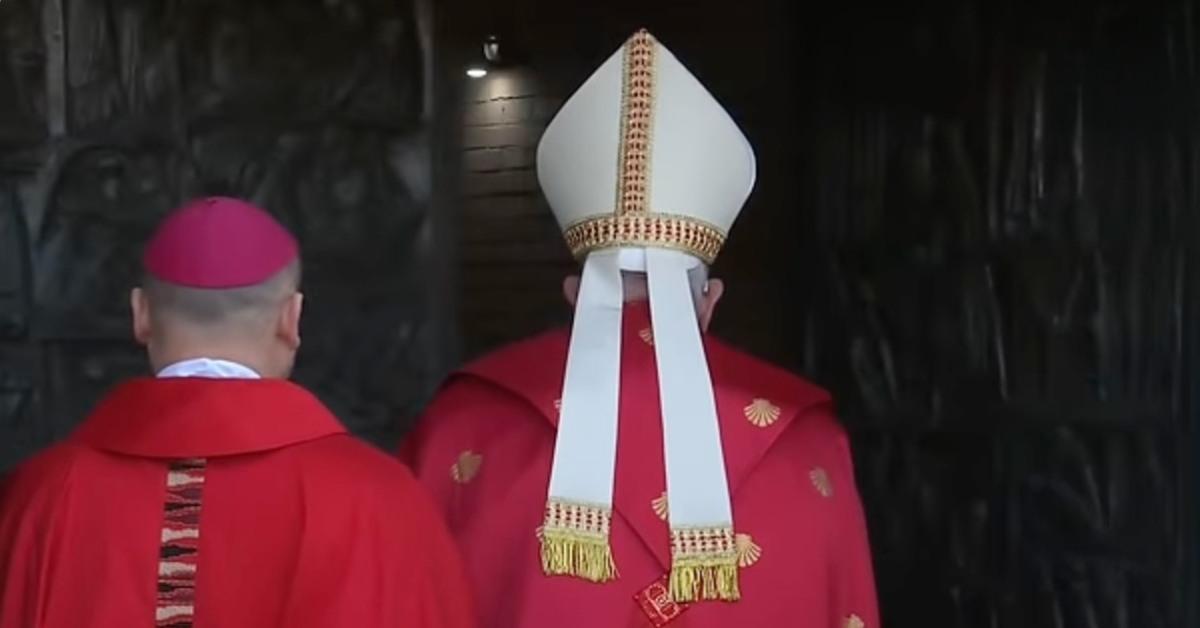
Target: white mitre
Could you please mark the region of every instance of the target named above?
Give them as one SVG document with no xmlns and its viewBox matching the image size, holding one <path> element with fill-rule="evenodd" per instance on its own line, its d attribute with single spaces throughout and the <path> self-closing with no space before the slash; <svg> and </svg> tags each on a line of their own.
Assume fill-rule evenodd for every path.
<svg viewBox="0 0 1200 628">
<path fill-rule="evenodd" d="M 688 272 L 714 260 L 755 182 L 755 157 L 746 138 L 714 98 L 671 52 L 642 30 L 607 60 L 564 105 L 544 134 L 537 153 L 538 179 L 573 253 L 585 263 L 571 336 L 541 548 L 544 572 L 553 575 L 571 575 L 602 583 L 618 576 L 609 543 L 617 440 L 621 352 L 622 271 L 646 272 L 660 388 L 672 553 L 670 589 L 675 602 L 739 599 L 731 504 L 713 391 Z"/>
</svg>

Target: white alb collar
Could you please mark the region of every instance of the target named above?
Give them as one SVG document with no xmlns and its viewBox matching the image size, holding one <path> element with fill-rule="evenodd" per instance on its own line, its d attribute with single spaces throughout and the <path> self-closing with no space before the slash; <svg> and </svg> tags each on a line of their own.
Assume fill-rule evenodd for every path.
<svg viewBox="0 0 1200 628">
<path fill-rule="evenodd" d="M 157 378 L 171 378 L 190 377 L 220 379 L 261 379 L 261 375 L 247 366 L 228 360 L 204 358 L 198 358 L 180 361 L 169 365 L 157 373 Z"/>
</svg>

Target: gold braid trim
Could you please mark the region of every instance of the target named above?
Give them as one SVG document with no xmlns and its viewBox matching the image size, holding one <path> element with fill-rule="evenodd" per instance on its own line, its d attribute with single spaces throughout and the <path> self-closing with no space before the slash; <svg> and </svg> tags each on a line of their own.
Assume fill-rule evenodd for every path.
<svg viewBox="0 0 1200 628">
<path fill-rule="evenodd" d="M 552 499 L 547 502 L 544 523 L 539 533 L 543 571 L 548 575 L 567 575 L 577 577 L 593 582 L 606 582 L 616 578 L 617 573 L 609 542 L 609 534 L 611 526 L 611 509 L 598 506 Z"/>
<path fill-rule="evenodd" d="M 564 238 L 573 255 L 578 259 L 584 259 L 591 251 L 624 246 L 640 246 L 680 250 L 695 256 L 711 265 L 725 243 L 725 233 L 718 227 L 697 219 L 681 215 L 654 213 L 615 215 L 610 214 L 595 216 L 570 225 L 564 231 Z"/>
<path fill-rule="evenodd" d="M 617 195 L 617 215 L 645 213 L 649 195 L 648 175 L 650 167 L 650 157 L 655 89 L 656 41 L 647 31 L 641 30 L 630 39 L 624 49 L 624 64 L 622 94 L 621 137 L 619 152 Z"/>
<path fill-rule="evenodd" d="M 639 246 L 679 250 L 697 257 L 709 264 L 713 263 L 725 241 L 724 230 L 692 217 L 652 212 L 649 208 L 651 155 L 656 91 L 656 40 L 646 30 L 640 30 L 624 46 L 620 140 L 618 155 L 616 200 L 614 213 L 589 217 L 566 227 L 564 237 L 573 255 L 581 260 L 594 250 L 627 246 Z"/>
<path fill-rule="evenodd" d="M 731 527 L 711 528 L 675 528 L 671 529 L 672 563 L 669 578 L 669 589 L 671 597 L 675 602 L 718 601 L 736 601 L 741 598 L 738 583 L 738 559 L 734 532 Z"/>
</svg>

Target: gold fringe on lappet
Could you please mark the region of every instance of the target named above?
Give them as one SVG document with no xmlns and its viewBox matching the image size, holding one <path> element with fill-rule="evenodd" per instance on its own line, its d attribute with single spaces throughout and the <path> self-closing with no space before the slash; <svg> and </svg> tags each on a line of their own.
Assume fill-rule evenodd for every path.
<svg viewBox="0 0 1200 628">
<path fill-rule="evenodd" d="M 669 588 L 672 599 L 677 602 L 718 601 L 737 601 L 740 597 L 738 582 L 738 558 L 734 532 L 731 527 L 711 528 L 676 528 L 671 530 L 672 550 L 672 561 L 669 579 Z"/>
<path fill-rule="evenodd" d="M 611 509 L 599 506 L 552 499 L 547 502 L 544 523 L 540 531 L 542 567 L 546 575 L 567 575 L 577 577 L 593 582 L 608 582 L 618 576 L 609 541 L 609 534 L 611 526 Z"/>
</svg>

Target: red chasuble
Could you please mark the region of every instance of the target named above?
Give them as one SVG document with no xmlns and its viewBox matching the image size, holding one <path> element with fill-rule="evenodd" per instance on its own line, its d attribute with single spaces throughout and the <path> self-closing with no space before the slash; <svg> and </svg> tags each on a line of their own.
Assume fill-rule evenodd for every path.
<svg viewBox="0 0 1200 628">
<path fill-rule="evenodd" d="M 453 543 L 423 490 L 403 466 L 347 435 L 335 418 L 307 391 L 281 380 L 145 379 L 127 383 L 108 396 L 70 439 L 22 465 L 0 490 L 0 628 L 121 628 L 158 626 L 180 628 L 353 627 L 458 628 L 473 625 L 465 579 Z"/>
<path fill-rule="evenodd" d="M 741 601 L 674 604 L 664 586 L 670 562 L 661 419 L 649 308 L 644 304 L 626 306 L 623 334 L 620 415 L 611 543 L 619 577 L 606 585 L 542 573 L 537 535 L 545 506 L 568 339 L 566 332 L 554 332 L 511 346 L 472 365 L 451 379 L 401 452 L 445 514 L 466 563 L 485 626 L 607 628 L 666 626 L 677 628 L 781 627 L 800 628 L 875 628 L 879 627 L 867 534 L 855 484 L 847 438 L 833 416 L 829 395 L 811 384 L 709 338 L 704 341 L 713 378 L 732 499 L 740 568 Z"/>
</svg>

